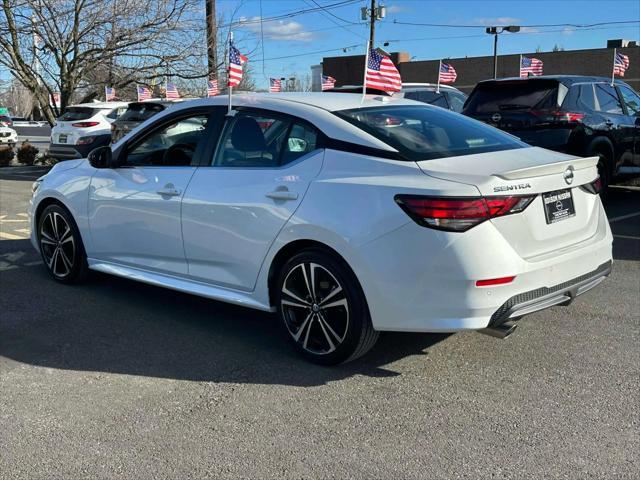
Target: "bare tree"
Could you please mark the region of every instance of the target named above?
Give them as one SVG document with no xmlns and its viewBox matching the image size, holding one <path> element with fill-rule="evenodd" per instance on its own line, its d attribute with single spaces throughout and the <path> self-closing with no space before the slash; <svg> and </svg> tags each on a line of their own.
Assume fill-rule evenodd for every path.
<svg viewBox="0 0 640 480">
<path fill-rule="evenodd" d="M 80 101 L 88 101 L 101 95 L 105 85 L 113 86 L 118 91 L 132 86 L 137 82 L 149 84 L 167 77 L 200 78 L 206 76 L 206 48 L 203 19 L 199 17 L 200 0 L 156 0 L 142 4 L 135 0 L 3 0 L 0 15 L 0 66 L 6 67 L 15 78 L 34 95 L 48 121 L 52 123 L 61 112 L 49 103 L 49 99 L 53 92 L 60 92 L 62 110 L 74 99 Z"/>
</svg>

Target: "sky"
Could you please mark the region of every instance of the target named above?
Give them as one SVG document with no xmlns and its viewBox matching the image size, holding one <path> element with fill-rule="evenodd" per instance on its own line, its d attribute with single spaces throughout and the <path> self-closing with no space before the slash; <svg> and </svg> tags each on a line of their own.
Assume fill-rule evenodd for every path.
<svg viewBox="0 0 640 480">
<path fill-rule="evenodd" d="M 492 55 L 493 38 L 484 32 L 486 25 L 511 25 L 588 24 L 605 22 L 640 21 L 640 0 L 505 0 L 499 1 L 467 0 L 377 0 L 387 7 L 387 17 L 376 23 L 376 46 L 382 47 L 383 42 L 391 42 L 384 50 L 409 52 L 413 60 L 421 60 Z M 268 87 L 268 78 L 310 73 L 310 66 L 321 63 L 323 56 L 357 55 L 365 52 L 369 26 L 360 20 L 360 8 L 369 4 L 371 0 L 217 0 L 217 14 L 227 23 L 232 16 L 234 20 L 248 20 L 252 23 L 234 27 L 234 36 L 241 51 L 249 54 L 251 68 L 258 88 Z M 499 54 L 532 53 L 539 49 L 549 52 L 556 45 L 568 50 L 606 47 L 606 39 L 619 38 L 640 41 L 640 23 L 624 25 L 607 25 L 581 29 L 570 27 L 527 27 L 517 34 L 505 33 L 500 36 Z M 318 7 L 325 6 L 323 11 L 310 12 L 275 21 L 264 21 L 261 26 L 259 19 Z M 395 22 L 423 23 L 472 26 L 461 28 L 408 25 Z M 0 72 L 0 78 L 9 76 L 9 72 Z M 335 3 L 348 3 L 338 7 L 330 8 Z"/>
<path fill-rule="evenodd" d="M 382 47 L 383 42 L 390 41 L 387 51 L 406 51 L 415 60 L 493 55 L 493 37 L 484 32 L 486 25 L 524 25 L 585 24 L 622 21 L 640 21 L 640 2 L 633 0 L 505 0 L 501 1 L 413 0 L 377 0 L 387 7 L 387 17 L 376 23 L 376 46 Z M 369 4 L 369 0 L 361 0 L 322 12 L 311 12 L 280 20 L 263 22 L 261 33 L 259 17 L 266 19 L 280 14 L 338 3 L 340 0 L 218 0 L 218 12 L 228 16 L 235 10 L 235 19 L 251 19 L 254 23 L 234 28 L 236 43 L 241 50 L 251 51 L 250 60 L 258 86 L 266 87 L 269 76 L 280 77 L 293 73 L 310 73 L 310 66 L 321 62 L 324 56 L 334 56 L 363 54 L 368 40 L 368 24 L 361 24 L 360 8 Z M 619 38 L 640 41 L 640 22 L 635 24 L 595 26 L 588 29 L 536 26 L 523 28 L 519 34 L 503 33 L 499 40 L 499 54 L 509 54 L 551 50 L 557 45 L 567 50 L 605 47 L 607 39 Z M 422 23 L 476 26 L 467 28 L 437 27 L 398 24 L 394 22 Z M 264 37 L 264 53 L 260 42 L 260 36 Z M 312 53 L 332 49 L 324 53 Z M 346 53 L 341 50 L 348 46 Z"/>
</svg>

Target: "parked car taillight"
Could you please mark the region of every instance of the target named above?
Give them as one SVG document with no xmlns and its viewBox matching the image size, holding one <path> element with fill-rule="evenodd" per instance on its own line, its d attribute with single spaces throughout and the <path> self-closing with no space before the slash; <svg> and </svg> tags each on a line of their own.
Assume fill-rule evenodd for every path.
<svg viewBox="0 0 640 480">
<path fill-rule="evenodd" d="M 72 127 L 83 128 L 93 127 L 98 125 L 101 123 L 99 122 L 90 121 L 88 122 L 82 122 L 72 123 Z"/>
<path fill-rule="evenodd" d="M 580 123 L 586 114 L 580 113 L 570 112 L 559 110 L 532 110 L 531 113 L 536 116 L 541 118 L 543 120 L 556 123 Z"/>
<path fill-rule="evenodd" d="M 414 221 L 423 226 L 441 230 L 461 232 L 469 229 L 488 219 L 521 212 L 532 202 L 535 196 L 515 196 L 471 198 L 454 198 L 432 197 L 405 195 L 396 195 L 395 200 L 398 204 Z"/>
<path fill-rule="evenodd" d="M 600 177 L 598 174 L 598 177 L 592 182 L 588 184 L 583 185 L 582 184 L 580 188 L 589 193 L 594 194 L 598 194 L 601 192 L 602 188 L 602 182 Z"/>
</svg>

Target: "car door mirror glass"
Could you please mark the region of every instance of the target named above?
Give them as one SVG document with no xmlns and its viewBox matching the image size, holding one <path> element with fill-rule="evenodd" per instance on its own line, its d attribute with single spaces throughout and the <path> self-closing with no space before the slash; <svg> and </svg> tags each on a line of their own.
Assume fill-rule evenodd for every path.
<svg viewBox="0 0 640 480">
<path fill-rule="evenodd" d="M 108 146 L 104 146 L 95 149 L 90 152 L 87 158 L 90 164 L 95 168 L 111 168 L 112 164 L 112 149 Z"/>
<path fill-rule="evenodd" d="M 290 152 L 294 153 L 305 152 L 309 143 L 305 139 L 293 137 L 288 137 L 288 148 Z"/>
</svg>

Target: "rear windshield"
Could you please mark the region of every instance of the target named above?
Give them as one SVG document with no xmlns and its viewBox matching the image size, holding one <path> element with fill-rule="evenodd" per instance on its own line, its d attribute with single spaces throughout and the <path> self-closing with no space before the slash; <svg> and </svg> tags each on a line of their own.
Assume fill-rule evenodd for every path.
<svg viewBox="0 0 640 480">
<path fill-rule="evenodd" d="M 469 98 L 465 110 L 465 114 L 511 111 L 551 108 L 556 107 L 558 86 L 558 82 L 538 81 L 517 81 L 512 83 L 502 82 L 483 84 L 478 85 Z"/>
<path fill-rule="evenodd" d="M 88 107 L 69 107 L 66 111 L 58 120 L 63 121 L 70 121 L 85 120 L 91 118 L 100 110 Z"/>
<path fill-rule="evenodd" d="M 165 109 L 164 105 L 149 103 L 151 104 L 138 104 L 130 105 L 128 109 L 118 118 L 118 122 L 128 121 L 133 122 L 140 122 L 144 121 Z"/>
<path fill-rule="evenodd" d="M 338 116 L 350 122 L 396 149 L 407 159 L 415 161 L 521 148 L 528 146 L 511 135 L 482 123 L 444 109 L 427 106 L 413 106 L 405 105 L 355 109 L 336 112 Z"/>
</svg>

